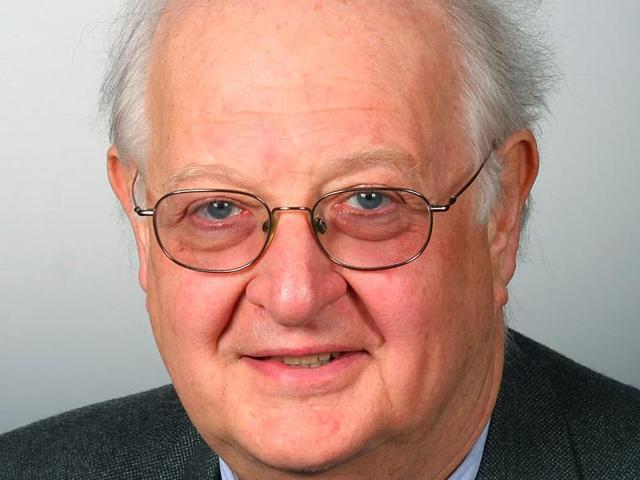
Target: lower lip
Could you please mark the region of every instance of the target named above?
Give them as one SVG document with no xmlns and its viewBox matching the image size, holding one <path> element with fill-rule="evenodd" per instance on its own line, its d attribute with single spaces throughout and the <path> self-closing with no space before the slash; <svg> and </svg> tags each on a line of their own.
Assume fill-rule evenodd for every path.
<svg viewBox="0 0 640 480">
<path fill-rule="evenodd" d="M 292 386 L 298 390 L 305 387 L 320 387 L 329 385 L 338 386 L 344 383 L 349 383 L 353 376 L 357 374 L 363 366 L 368 353 L 361 351 L 344 353 L 323 366 L 313 368 L 290 366 L 278 360 L 270 359 L 262 360 L 250 357 L 242 357 L 243 361 L 268 379 L 284 386 Z"/>
</svg>

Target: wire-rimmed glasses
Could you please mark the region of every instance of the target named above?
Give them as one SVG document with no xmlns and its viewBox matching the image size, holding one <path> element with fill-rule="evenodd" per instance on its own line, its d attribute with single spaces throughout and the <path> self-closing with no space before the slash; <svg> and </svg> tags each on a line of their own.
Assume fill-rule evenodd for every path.
<svg viewBox="0 0 640 480">
<path fill-rule="evenodd" d="M 333 262 L 343 267 L 356 270 L 385 270 L 408 264 L 420 256 L 428 245 L 433 227 L 433 214 L 447 211 L 478 176 L 490 155 L 485 159 L 466 184 L 443 205 L 434 205 L 420 192 L 406 188 L 384 187 L 363 187 L 343 189 L 322 195 L 312 207 L 294 206 L 271 207 L 257 195 L 244 191 L 224 189 L 185 189 L 173 191 L 162 196 L 153 208 L 145 209 L 139 206 L 135 199 L 136 172 L 132 187 L 134 210 L 137 215 L 153 217 L 153 225 L 158 244 L 166 256 L 180 266 L 200 272 L 221 273 L 235 272 L 248 268 L 259 260 L 275 236 L 278 214 L 285 211 L 297 211 L 308 215 L 312 233 L 320 249 Z"/>
</svg>

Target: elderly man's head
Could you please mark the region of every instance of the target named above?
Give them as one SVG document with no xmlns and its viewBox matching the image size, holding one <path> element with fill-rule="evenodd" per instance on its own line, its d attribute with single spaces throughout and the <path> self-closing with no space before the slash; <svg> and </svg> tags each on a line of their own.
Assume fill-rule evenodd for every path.
<svg viewBox="0 0 640 480">
<path fill-rule="evenodd" d="M 204 439 L 244 477 L 279 478 L 305 471 L 325 472 L 326 478 L 370 477 L 375 471 L 385 478 L 422 478 L 426 473 L 446 475 L 456 467 L 488 421 L 500 383 L 504 337 L 502 311 L 515 260 L 524 203 L 537 171 L 537 149 L 529 129 L 539 95 L 533 73 L 509 63 L 509 45 L 484 21 L 505 21 L 483 2 L 393 1 L 169 1 L 156 23 L 150 13 L 134 30 L 105 89 L 114 106 L 114 144 L 108 157 L 111 182 L 133 223 L 140 257 L 140 275 L 156 340 L 181 401 Z M 487 69 L 483 53 L 522 74 L 523 85 Z M 136 168 L 146 192 L 136 199 L 153 222 L 135 216 L 130 190 Z M 488 155 L 485 171 L 446 213 L 437 211 L 466 186 Z M 345 190 L 325 198 L 310 216 L 308 211 L 324 194 Z M 493 207 L 480 213 L 482 200 Z"/>
</svg>

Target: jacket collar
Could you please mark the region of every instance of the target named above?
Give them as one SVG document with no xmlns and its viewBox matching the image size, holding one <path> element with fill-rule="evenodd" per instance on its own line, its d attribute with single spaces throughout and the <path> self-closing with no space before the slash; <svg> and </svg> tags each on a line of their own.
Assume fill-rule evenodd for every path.
<svg viewBox="0 0 640 480">
<path fill-rule="evenodd" d="M 502 383 L 490 424 L 488 436 L 480 468 L 476 480 L 489 480 L 507 478 L 529 479 L 552 478 L 567 480 L 577 480 L 581 477 L 574 453 L 572 440 L 559 399 L 547 374 L 540 366 L 539 359 L 532 358 L 526 351 L 526 345 L 532 341 L 511 330 L 508 335 Z"/>
</svg>

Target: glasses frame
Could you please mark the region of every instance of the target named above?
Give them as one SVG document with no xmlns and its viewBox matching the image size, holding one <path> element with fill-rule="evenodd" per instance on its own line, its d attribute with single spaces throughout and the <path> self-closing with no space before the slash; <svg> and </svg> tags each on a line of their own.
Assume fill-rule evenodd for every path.
<svg viewBox="0 0 640 480">
<path fill-rule="evenodd" d="M 434 220 L 433 213 L 445 213 L 457 202 L 459 198 L 473 183 L 479 175 L 495 150 L 494 145 L 480 165 L 466 183 L 443 204 L 433 204 L 421 193 L 413 189 L 397 187 L 368 187 L 346 188 L 324 194 L 317 200 L 311 208 L 303 206 L 281 206 L 272 208 L 261 198 L 255 194 L 239 190 L 227 189 L 181 189 L 169 192 L 160 197 L 153 208 L 143 208 L 137 202 L 135 195 L 135 186 L 139 176 L 139 170 L 136 170 L 132 183 L 131 192 L 134 212 L 141 217 L 152 217 L 155 237 L 163 253 L 173 262 L 182 267 L 193 271 L 205 273 L 232 273 L 242 271 L 257 263 L 264 254 L 275 236 L 277 224 L 276 212 L 291 211 L 306 212 L 309 216 L 310 224 L 314 239 L 320 249 L 333 263 L 345 268 L 358 271 L 381 271 L 396 268 L 411 263 L 422 255 L 429 243 L 433 230 Z M 378 267 L 360 267 L 347 264 L 334 257 L 324 246 L 318 237 L 320 233 L 316 221 L 315 212 L 318 206 L 327 198 L 349 192 L 358 193 L 358 192 L 382 191 L 406 193 L 417 196 L 425 202 L 429 216 L 429 229 L 422 247 L 413 255 L 409 259 L 386 266 Z M 268 227 L 267 236 L 261 249 L 255 258 L 238 267 L 218 270 L 194 267 L 184 263 L 177 259 L 170 253 L 162 242 L 158 227 L 157 216 L 158 205 L 164 200 L 172 196 L 179 195 L 184 193 L 221 193 L 247 195 L 258 201 L 268 211 Z"/>
</svg>

